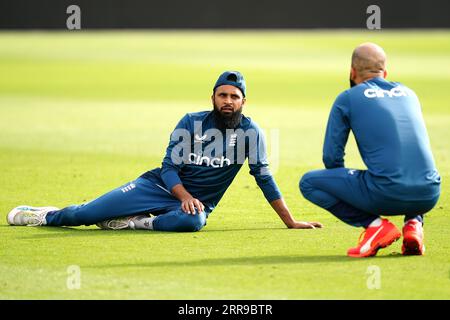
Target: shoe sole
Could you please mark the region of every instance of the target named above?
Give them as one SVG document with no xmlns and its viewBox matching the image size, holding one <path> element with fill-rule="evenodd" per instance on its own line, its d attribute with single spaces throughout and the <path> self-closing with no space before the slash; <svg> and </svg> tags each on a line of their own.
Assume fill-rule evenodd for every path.
<svg viewBox="0 0 450 320">
<path fill-rule="evenodd" d="M 411 237 L 403 240 L 402 253 L 404 255 L 423 255 L 425 251 L 425 248 L 421 241 L 415 237 Z"/>
<path fill-rule="evenodd" d="M 401 235 L 400 231 L 393 229 L 377 242 L 375 244 L 369 251 L 363 254 L 358 254 L 356 255 L 352 254 L 348 254 L 348 256 L 356 258 L 360 258 L 367 257 L 375 256 L 380 249 L 385 248 L 389 246 L 393 243 L 400 239 Z"/>
<path fill-rule="evenodd" d="M 58 209 L 60 208 L 52 207 L 35 207 L 24 205 L 20 205 L 22 206 L 19 206 L 10 211 L 7 216 L 7 223 L 10 225 L 14 226 L 14 217 L 17 213 L 19 210 L 19 208 L 25 207 L 29 207 L 37 209 L 47 209 L 50 211 L 60 210 Z"/>
</svg>

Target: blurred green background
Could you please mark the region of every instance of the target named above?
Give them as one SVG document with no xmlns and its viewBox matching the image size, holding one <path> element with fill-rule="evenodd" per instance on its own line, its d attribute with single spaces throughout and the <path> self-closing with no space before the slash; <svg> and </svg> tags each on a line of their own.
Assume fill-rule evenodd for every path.
<svg viewBox="0 0 450 320">
<path fill-rule="evenodd" d="M 68 228 L 24 228 L 7 226 L 4 217 L 0 222 L 0 298 L 41 298 L 253 299 L 356 298 L 421 299 L 450 297 L 450 237 L 447 178 L 450 172 L 450 129 L 450 31 L 319 31 L 233 31 L 0 32 L 0 211 L 3 217 L 14 207 L 23 204 L 65 206 L 90 200 L 160 165 L 171 130 L 185 113 L 209 109 L 213 84 L 223 70 L 240 70 L 247 80 L 248 100 L 244 112 L 270 134 L 279 134 L 279 155 L 273 154 L 275 177 L 296 219 L 322 221 L 326 227 L 321 230 L 287 230 L 267 204 L 245 165 L 202 231 L 194 234 L 176 234 L 156 232 L 109 232 L 90 227 Z M 436 162 L 443 181 L 441 198 L 436 208 L 426 216 L 427 255 L 423 257 L 401 257 L 399 242 L 380 252 L 375 259 L 356 260 L 345 257 L 346 248 L 356 244 L 360 230 L 345 225 L 301 197 L 297 183 L 305 171 L 321 167 L 321 148 L 329 110 L 336 96 L 347 88 L 351 51 L 359 44 L 368 41 L 377 42 L 388 54 L 388 79 L 402 82 L 414 90 L 420 98 Z M 66 286 L 68 265 L 79 265 L 82 271 L 82 289 L 69 291 Z M 382 289 L 368 290 L 366 270 L 372 264 L 382 269 Z M 352 138 L 347 151 L 347 167 L 364 168 Z M 402 218 L 393 219 L 400 227 Z"/>
</svg>

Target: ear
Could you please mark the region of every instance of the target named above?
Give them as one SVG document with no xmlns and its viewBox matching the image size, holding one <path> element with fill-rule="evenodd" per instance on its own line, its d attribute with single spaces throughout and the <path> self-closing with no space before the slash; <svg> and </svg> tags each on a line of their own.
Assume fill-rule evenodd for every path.
<svg viewBox="0 0 450 320">
<path fill-rule="evenodd" d="M 213 107 L 214 105 L 214 91 L 213 94 L 211 96 L 211 100 Z"/>
<path fill-rule="evenodd" d="M 245 96 L 242 100 L 242 105 L 240 106 L 244 106 L 245 102 L 246 104 L 246 100 Z"/>
<path fill-rule="evenodd" d="M 387 70 L 384 70 L 383 75 L 384 78 L 388 77 L 387 76 Z"/>
<path fill-rule="evenodd" d="M 350 76 L 350 77 L 353 81 L 355 80 L 357 76 L 357 72 L 355 68 L 353 67 L 351 67 Z"/>
</svg>

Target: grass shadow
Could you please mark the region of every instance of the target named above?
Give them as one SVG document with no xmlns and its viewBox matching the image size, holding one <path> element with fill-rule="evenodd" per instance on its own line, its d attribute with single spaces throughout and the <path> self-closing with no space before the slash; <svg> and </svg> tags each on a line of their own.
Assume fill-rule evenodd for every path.
<svg viewBox="0 0 450 320">
<path fill-rule="evenodd" d="M 167 234 L 167 232 L 152 231 L 140 230 L 113 230 L 91 229 L 82 229 L 67 227 L 38 227 L 39 233 L 31 235 L 25 235 L 20 237 L 20 239 L 43 239 L 50 238 L 73 237 L 87 237 L 102 236 L 135 235 L 140 235 L 147 234 L 145 235 Z"/>
<path fill-rule="evenodd" d="M 50 238 L 96 236 L 116 236 L 121 235 L 125 236 L 140 235 L 156 236 L 157 235 L 176 235 L 176 234 L 184 236 L 189 235 L 199 235 L 217 232 L 245 232 L 271 230 L 281 230 L 286 228 L 258 228 L 226 229 L 220 230 L 216 229 L 210 230 L 203 230 L 200 232 L 174 232 L 158 231 L 136 230 L 113 230 L 91 229 L 83 229 L 72 227 L 44 227 L 35 228 L 32 230 L 38 230 L 39 233 L 31 235 L 27 234 L 17 237 L 24 240 L 29 239 L 43 239 Z M 13 228 L 10 226 L 0 226 L 2 227 Z M 17 228 L 29 228 L 27 227 L 14 227 Z"/>
<path fill-rule="evenodd" d="M 341 255 L 310 256 L 306 255 L 300 255 L 298 256 L 258 256 L 250 257 L 228 258 L 203 259 L 188 261 L 163 261 L 143 263 L 118 264 L 83 266 L 83 268 L 101 269 L 120 268 L 151 268 L 196 267 L 203 267 L 208 266 L 212 267 L 217 266 L 244 266 L 267 265 L 290 264 L 319 263 L 338 263 L 356 261 L 358 260 Z"/>
</svg>

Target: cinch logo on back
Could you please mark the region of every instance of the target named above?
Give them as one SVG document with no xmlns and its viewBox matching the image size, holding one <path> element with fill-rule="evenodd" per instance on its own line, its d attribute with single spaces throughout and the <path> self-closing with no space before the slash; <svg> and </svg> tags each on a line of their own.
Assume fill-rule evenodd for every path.
<svg viewBox="0 0 450 320">
<path fill-rule="evenodd" d="M 201 165 L 205 162 L 206 166 L 210 166 L 214 168 L 221 168 L 225 166 L 223 165 L 229 166 L 231 163 L 231 161 L 223 156 L 220 158 L 210 158 L 206 156 L 201 156 L 197 155 L 194 153 L 190 153 L 189 156 L 189 162 L 192 164 Z"/>
<path fill-rule="evenodd" d="M 408 96 L 408 92 L 400 87 L 395 87 L 390 90 L 376 89 L 371 89 L 369 88 L 364 91 L 364 95 L 368 98 L 382 98 L 386 97 L 386 96 L 391 98 L 393 97 L 397 97 Z"/>
</svg>

